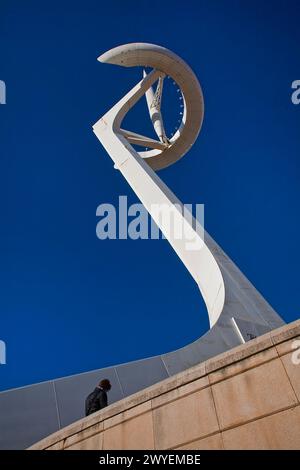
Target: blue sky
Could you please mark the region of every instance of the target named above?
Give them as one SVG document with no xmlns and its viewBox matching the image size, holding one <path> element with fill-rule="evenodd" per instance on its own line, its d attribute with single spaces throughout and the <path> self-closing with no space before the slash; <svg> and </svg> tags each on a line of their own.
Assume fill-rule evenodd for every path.
<svg viewBox="0 0 300 470">
<path fill-rule="evenodd" d="M 140 70 L 101 65 L 96 59 L 101 53 L 117 45 L 130 42 L 152 42 L 169 48 L 186 60 L 199 78 L 205 98 L 205 118 L 200 136 L 188 155 L 171 167 L 160 172 L 161 177 L 184 203 L 205 203 L 205 227 L 284 319 L 289 322 L 299 318 L 299 249 L 300 106 L 291 103 L 291 83 L 300 78 L 299 46 L 300 42 L 299 16 L 300 4 L 296 1 L 236 1 L 232 0 L 140 1 L 17 1 L 0 1 L 0 77 L 7 85 L 7 104 L 0 106 L 0 184 L 1 218 L 0 247 L 0 338 L 7 344 L 7 364 L 0 367 L 0 390 L 154 355 L 175 349 L 197 338 L 208 328 L 205 309 L 196 285 L 165 240 L 99 240 L 96 236 L 96 207 L 103 202 L 117 203 L 119 195 L 127 195 L 132 203 L 136 198 L 122 176 L 113 169 L 112 162 L 92 132 L 91 125 L 140 79 Z M 130 129 L 141 131 L 142 111 L 140 107 Z"/>
</svg>

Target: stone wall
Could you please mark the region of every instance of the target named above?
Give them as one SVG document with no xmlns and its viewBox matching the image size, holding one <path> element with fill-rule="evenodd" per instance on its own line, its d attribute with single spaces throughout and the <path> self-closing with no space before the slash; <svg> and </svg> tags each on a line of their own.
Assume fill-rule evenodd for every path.
<svg viewBox="0 0 300 470">
<path fill-rule="evenodd" d="M 124 399 L 59 431 L 34 445 L 29 449 L 87 449 L 109 450 L 117 449 L 300 449 L 300 365 L 293 364 L 292 357 L 300 359 L 300 353 L 294 352 L 295 340 L 300 340 L 300 321 L 298 320 L 218 356 Z"/>
</svg>

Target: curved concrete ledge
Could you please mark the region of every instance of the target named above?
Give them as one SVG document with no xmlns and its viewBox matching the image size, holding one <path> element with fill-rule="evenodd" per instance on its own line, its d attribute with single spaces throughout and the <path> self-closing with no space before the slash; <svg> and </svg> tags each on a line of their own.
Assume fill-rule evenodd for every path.
<svg viewBox="0 0 300 470">
<path fill-rule="evenodd" d="M 300 353 L 295 352 L 295 340 L 300 338 L 300 319 L 213 358 L 120 401 L 55 433 L 32 446 L 29 450 L 95 449 L 99 450 L 126 449 L 300 449 L 300 366 L 293 362 L 292 355 L 300 357 Z"/>
</svg>

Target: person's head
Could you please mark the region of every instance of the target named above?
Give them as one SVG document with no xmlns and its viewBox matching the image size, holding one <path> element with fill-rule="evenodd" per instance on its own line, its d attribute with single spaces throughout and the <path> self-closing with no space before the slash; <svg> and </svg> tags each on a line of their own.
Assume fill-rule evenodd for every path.
<svg viewBox="0 0 300 470">
<path fill-rule="evenodd" d="M 99 385 L 103 390 L 108 391 L 111 389 L 111 384 L 109 380 L 107 379 L 102 379 L 99 383 Z"/>
</svg>

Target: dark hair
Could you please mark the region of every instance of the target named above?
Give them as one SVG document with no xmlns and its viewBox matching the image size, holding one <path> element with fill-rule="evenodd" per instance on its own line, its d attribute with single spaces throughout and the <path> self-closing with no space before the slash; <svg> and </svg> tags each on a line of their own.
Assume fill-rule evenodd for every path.
<svg viewBox="0 0 300 470">
<path fill-rule="evenodd" d="M 108 379 L 104 379 L 99 382 L 99 386 L 105 390 L 107 390 L 107 391 L 111 389 L 111 384 L 109 380 Z"/>
</svg>

